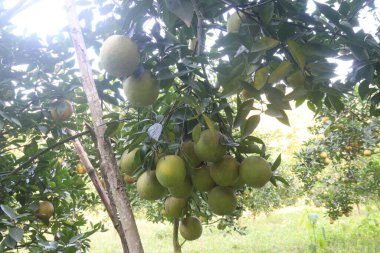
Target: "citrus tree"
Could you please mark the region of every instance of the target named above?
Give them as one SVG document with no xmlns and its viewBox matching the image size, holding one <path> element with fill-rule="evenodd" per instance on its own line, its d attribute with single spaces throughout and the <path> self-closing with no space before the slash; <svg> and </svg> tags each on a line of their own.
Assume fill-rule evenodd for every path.
<svg viewBox="0 0 380 253">
<path fill-rule="evenodd" d="M 35 36 L 23 37 L 13 35 L 10 19 L 20 11 L 30 5 L 33 1 L 21 1 L 8 10 L 1 8 L 0 21 L 4 28 L 1 32 L 1 116 L 1 175 L 2 197 L 1 247 L 3 251 L 26 246 L 31 251 L 68 251 L 85 250 L 88 245 L 87 237 L 101 226 L 85 232 L 79 228 L 86 223 L 76 212 L 92 205 L 98 199 L 84 192 L 83 177 L 75 174 L 85 170 L 77 164 L 80 159 L 121 239 L 124 252 L 143 252 L 131 207 L 149 201 L 150 215 L 155 220 L 168 219 L 174 223 L 173 243 L 176 253 L 181 251 L 177 231 L 187 240 L 198 239 L 202 232 L 201 220 L 208 223 L 215 215 L 228 225 L 232 225 L 244 209 L 245 192 L 271 184 L 287 183 L 276 171 L 281 161 L 280 156 L 269 158 L 264 141 L 253 135 L 262 114 L 268 114 L 289 125 L 285 110 L 291 109 L 290 100 L 300 104 L 307 100 L 310 105 L 320 109 L 323 103 L 340 111 L 343 107 L 342 92 L 347 92 L 360 81 L 360 95 L 371 100 L 371 114 L 378 115 L 379 93 L 378 85 L 379 49 L 373 36 L 353 29 L 358 25 L 357 16 L 361 9 L 374 7 L 373 1 L 329 2 L 331 6 L 317 3 L 315 13 L 307 14 L 307 1 L 245 1 L 197 0 L 75 1 L 67 0 L 68 28 L 43 42 Z M 339 57 L 351 59 L 355 62 L 350 80 L 344 84 L 331 81 L 335 66 L 326 59 Z M 73 215 L 75 222 L 65 225 L 66 215 Z M 86 52 L 95 52 L 96 57 L 89 56 Z"/>
<path fill-rule="evenodd" d="M 352 210 L 354 204 L 367 203 L 372 200 L 378 201 L 379 192 L 378 185 L 380 181 L 379 153 L 379 139 L 380 121 L 376 118 L 369 115 L 369 106 L 358 99 L 358 97 L 348 97 L 345 102 L 345 109 L 339 113 L 329 111 L 325 109 L 321 113 L 326 116 L 319 117 L 316 125 L 310 129 L 315 137 L 305 143 L 305 147 L 296 155 L 298 159 L 294 169 L 296 174 L 301 181 L 309 199 L 319 206 L 324 206 L 327 210 L 327 214 L 331 219 L 331 224 L 342 215 L 349 216 Z"/>
</svg>

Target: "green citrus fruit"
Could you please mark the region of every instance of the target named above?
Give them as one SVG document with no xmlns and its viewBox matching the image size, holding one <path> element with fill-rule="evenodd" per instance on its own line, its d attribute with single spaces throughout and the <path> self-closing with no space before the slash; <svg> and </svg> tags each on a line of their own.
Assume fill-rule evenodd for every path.
<svg viewBox="0 0 380 253">
<path fill-rule="evenodd" d="M 138 107 L 142 107 L 151 105 L 155 102 L 159 94 L 159 86 L 158 82 L 152 75 L 150 71 L 146 70 L 141 77 L 137 78 L 133 75 L 127 78 L 123 83 L 123 88 L 127 99 L 131 105 Z"/>
<path fill-rule="evenodd" d="M 180 218 L 182 215 L 183 211 L 187 204 L 187 200 L 183 198 L 178 198 L 171 196 L 166 199 L 164 204 L 165 208 L 165 215 L 171 218 Z"/>
<path fill-rule="evenodd" d="M 165 195 L 166 191 L 166 190 L 158 181 L 155 174 L 155 171 L 146 171 L 142 174 L 141 174 L 137 181 L 136 187 L 139 195 L 142 199 L 151 200 L 156 200 L 161 198 Z"/>
<path fill-rule="evenodd" d="M 120 168 L 122 173 L 131 176 L 134 174 L 137 168 L 134 165 L 134 161 L 136 154 L 139 150 L 137 147 L 130 152 L 127 150 L 124 151 L 120 159 Z"/>
<path fill-rule="evenodd" d="M 272 176 L 271 165 L 264 159 L 260 157 L 252 156 L 244 159 L 241 164 L 240 169 L 240 175 L 245 183 L 249 186 L 255 187 L 256 188 L 260 188 L 264 186 L 270 179 Z"/>
<path fill-rule="evenodd" d="M 65 121 L 69 119 L 73 113 L 73 107 L 70 101 L 66 100 L 59 100 L 55 102 L 54 102 L 51 107 L 50 110 L 52 119 L 56 121 Z"/>
<path fill-rule="evenodd" d="M 201 162 L 201 161 L 197 156 L 195 153 L 194 148 L 194 142 L 192 141 L 187 141 L 181 144 L 180 155 L 186 162 L 188 162 L 191 167 L 195 167 L 198 166 Z"/>
<path fill-rule="evenodd" d="M 230 186 L 234 185 L 237 181 L 239 176 L 239 164 L 236 160 L 236 159 L 230 156 L 226 156 L 226 157 L 210 166 L 210 174 L 215 183 L 221 186 Z"/>
<path fill-rule="evenodd" d="M 100 50 L 100 61 L 103 68 L 111 75 L 115 77 L 126 77 L 132 75 L 136 70 L 140 61 L 140 57 L 138 49 L 137 44 L 127 37 L 122 35 L 113 35 L 105 40 Z"/>
<path fill-rule="evenodd" d="M 156 168 L 156 174 L 157 178 L 161 185 L 162 185 L 168 188 L 176 186 L 183 183 L 185 179 L 186 175 L 186 171 L 185 164 L 181 157 L 180 157 L 176 155 L 169 155 L 162 157 L 158 162 Z"/>
<path fill-rule="evenodd" d="M 236 196 L 233 190 L 229 187 L 216 186 L 209 192 L 208 197 L 208 204 L 210 209 L 214 214 L 221 215 L 229 215 L 233 213 L 237 206 L 237 201 Z"/>
<path fill-rule="evenodd" d="M 202 167 L 193 170 L 192 178 L 192 182 L 194 186 L 194 188 L 198 190 L 198 191 L 205 192 L 210 191 L 215 185 L 215 183 L 210 174 L 210 168 L 207 166 L 200 166 Z"/>
<path fill-rule="evenodd" d="M 244 14 L 235 12 L 228 18 L 227 23 L 227 32 L 230 33 L 237 33 L 239 32 L 242 21 L 243 18 L 244 20 Z"/>
<path fill-rule="evenodd" d="M 189 240 L 189 241 L 198 239 L 201 236 L 202 232 L 202 226 L 200 221 L 197 217 L 191 216 L 189 216 L 181 220 L 179 227 L 179 230 L 181 235 L 184 239 Z"/>
<path fill-rule="evenodd" d="M 48 220 L 53 216 L 54 212 L 54 208 L 53 204 L 49 201 L 40 201 L 39 204 L 39 206 L 36 212 L 36 215 L 39 219 L 47 221 Z"/>
<path fill-rule="evenodd" d="M 185 177 L 187 178 L 181 183 L 172 187 L 170 187 L 168 188 L 170 193 L 175 197 L 180 198 L 186 198 L 190 196 L 193 190 L 193 186 L 190 179 L 190 178 Z"/>
<path fill-rule="evenodd" d="M 195 154 L 202 160 L 208 162 L 216 162 L 222 159 L 226 152 L 226 146 L 225 146 L 221 144 L 222 134 L 218 131 L 213 131 L 209 129 L 202 131 L 199 138 L 195 144 L 194 147 Z"/>
</svg>

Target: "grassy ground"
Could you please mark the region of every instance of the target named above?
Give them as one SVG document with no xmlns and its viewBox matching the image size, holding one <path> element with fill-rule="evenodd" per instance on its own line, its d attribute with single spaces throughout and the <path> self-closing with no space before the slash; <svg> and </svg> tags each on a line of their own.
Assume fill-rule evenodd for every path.
<svg viewBox="0 0 380 253">
<path fill-rule="evenodd" d="M 355 212 L 349 217 L 343 217 L 332 225 L 328 223 L 328 218 L 324 217 L 320 209 L 300 207 L 279 210 L 269 216 L 262 215 L 254 219 L 248 216 L 241 219 L 241 223 L 247 227 L 247 234 L 227 233 L 211 226 L 205 226 L 201 239 L 191 242 L 186 242 L 183 247 L 183 253 L 277 253 L 315 252 L 342 253 L 380 253 L 380 217 L 378 211 L 367 212 L 363 209 L 361 215 Z M 138 226 L 145 252 L 164 253 L 172 252 L 171 238 L 172 233 L 170 224 L 155 224 L 142 220 L 138 220 Z M 90 253 L 121 253 L 118 236 L 111 228 L 108 232 L 93 234 Z M 312 213 L 318 214 L 318 219 L 315 226 L 315 238 L 313 232 L 313 228 L 307 216 Z M 314 241 L 317 251 L 312 251 Z"/>
</svg>

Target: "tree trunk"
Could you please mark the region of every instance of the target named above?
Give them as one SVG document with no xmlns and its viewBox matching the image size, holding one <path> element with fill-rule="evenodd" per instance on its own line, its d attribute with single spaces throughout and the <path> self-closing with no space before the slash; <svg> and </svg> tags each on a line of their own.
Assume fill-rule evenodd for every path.
<svg viewBox="0 0 380 253">
<path fill-rule="evenodd" d="M 133 253 L 144 253 L 143 249 L 130 203 L 126 193 L 123 181 L 119 171 L 113 151 L 110 142 L 105 136 L 106 125 L 103 120 L 103 114 L 101 106 L 101 102 L 94 81 L 92 71 L 88 62 L 85 43 L 79 22 L 75 6 L 74 0 L 66 0 L 67 10 L 71 37 L 74 45 L 82 79 L 82 83 L 88 102 L 90 110 L 99 152 L 101 159 L 101 167 L 102 175 L 104 179 L 109 196 L 110 202 L 113 210 L 116 210 L 115 216 L 118 217 L 127 242 L 129 251 Z"/>
<path fill-rule="evenodd" d="M 174 253 L 182 253 L 181 246 L 179 243 L 178 237 L 179 223 L 179 219 L 174 219 L 173 224 L 173 241 Z"/>
<path fill-rule="evenodd" d="M 123 252 L 130 253 L 128 248 L 127 243 L 124 232 L 118 219 L 114 214 L 115 213 L 112 208 L 109 198 L 101 183 L 91 162 L 88 157 L 87 153 L 84 149 L 79 139 L 72 140 L 75 149 L 82 163 L 86 169 L 86 171 L 90 178 L 102 202 L 105 207 L 108 214 L 122 242 Z M 68 134 L 71 136 L 76 136 L 75 132 L 70 129 L 67 129 Z"/>
</svg>

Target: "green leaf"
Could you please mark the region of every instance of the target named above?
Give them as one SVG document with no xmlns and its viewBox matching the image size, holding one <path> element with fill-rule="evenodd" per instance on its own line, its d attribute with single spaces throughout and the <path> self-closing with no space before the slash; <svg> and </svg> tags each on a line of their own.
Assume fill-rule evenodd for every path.
<svg viewBox="0 0 380 253">
<path fill-rule="evenodd" d="M 253 85 L 255 89 L 260 90 L 264 87 L 267 82 L 269 70 L 269 66 L 266 66 L 261 68 L 255 72 Z"/>
<path fill-rule="evenodd" d="M 278 168 L 281 163 L 281 154 L 279 154 L 279 155 L 276 159 L 274 163 L 271 168 L 272 171 L 274 171 Z"/>
<path fill-rule="evenodd" d="M 153 139 L 157 141 L 158 141 L 161 135 L 163 127 L 161 124 L 157 123 L 154 124 L 150 127 L 148 129 L 148 135 Z"/>
<path fill-rule="evenodd" d="M 201 134 L 202 128 L 200 123 L 198 124 L 193 128 L 192 133 L 192 138 L 195 143 L 198 142 L 199 139 Z"/>
<path fill-rule="evenodd" d="M 108 123 L 107 126 L 105 133 L 105 136 L 108 137 L 112 137 L 116 135 L 122 129 L 123 125 L 123 124 L 117 121 L 112 121 Z"/>
<path fill-rule="evenodd" d="M 241 138 L 243 139 L 247 137 L 255 130 L 258 125 L 260 121 L 260 115 L 254 115 L 249 118 L 242 124 L 241 129 Z"/>
<path fill-rule="evenodd" d="M 24 232 L 23 230 L 17 227 L 11 227 L 9 230 L 9 235 L 17 242 L 18 242 L 23 238 Z"/>
<path fill-rule="evenodd" d="M 339 98 L 339 97 L 329 95 L 327 96 L 328 100 L 334 108 L 338 113 L 342 111 L 344 109 L 344 105 L 342 101 Z"/>
<path fill-rule="evenodd" d="M 6 205 L 0 205 L 1 208 L 6 215 L 11 219 L 15 219 L 17 215 L 14 211 L 13 209 Z"/>
<path fill-rule="evenodd" d="M 239 127 L 240 127 L 242 123 L 246 120 L 246 118 L 251 110 L 253 106 L 254 101 L 252 100 L 247 100 L 241 104 L 238 108 L 238 110 L 235 119 L 234 124 L 234 128 Z"/>
<path fill-rule="evenodd" d="M 191 22 L 193 17 L 194 8 L 192 2 L 187 0 L 165 0 L 166 5 L 168 10 L 175 14 L 175 15 L 179 18 L 189 27 L 191 26 Z"/>
<path fill-rule="evenodd" d="M 277 82 L 281 80 L 286 77 L 286 76 L 292 69 L 292 65 L 290 61 L 282 61 L 277 67 L 270 75 L 268 81 L 268 83 L 272 84 Z"/>
<path fill-rule="evenodd" d="M 336 24 L 339 24 L 340 16 L 339 12 L 336 11 L 329 6 L 324 4 L 319 3 L 314 1 L 314 2 L 316 5 L 318 10 L 323 14 L 332 22 Z"/>
<path fill-rule="evenodd" d="M 210 130 L 215 131 L 215 127 L 213 122 L 207 115 L 203 114 L 202 115 L 204 119 L 206 124 Z"/>
<path fill-rule="evenodd" d="M 303 70 L 306 62 L 306 59 L 304 51 L 301 45 L 297 43 L 297 42 L 293 40 L 289 40 L 288 43 L 288 47 L 291 54 L 294 59 L 298 65 L 301 70 Z"/>
<path fill-rule="evenodd" d="M 259 16 L 263 23 L 267 25 L 269 24 L 272 18 L 274 11 L 274 3 L 271 1 L 261 6 L 260 9 Z"/>
<path fill-rule="evenodd" d="M 251 52 L 257 52 L 269 50 L 275 47 L 280 43 L 279 41 L 269 37 L 263 37 L 257 41 L 254 42 L 251 49 Z"/>
<path fill-rule="evenodd" d="M 290 185 L 283 177 L 279 176 L 273 176 L 271 177 L 275 180 L 273 181 L 279 181 L 283 183 L 285 185 L 289 187 Z"/>
<path fill-rule="evenodd" d="M 331 57 L 336 56 L 337 52 L 337 51 L 332 49 L 329 47 L 325 45 L 314 43 L 310 43 L 303 45 L 303 49 L 306 55 L 314 55 L 322 57 Z"/>
</svg>

